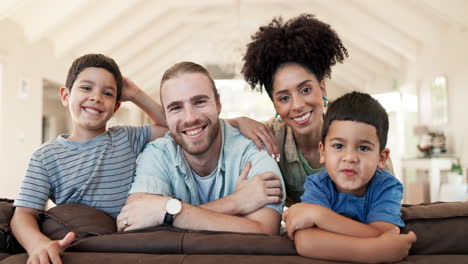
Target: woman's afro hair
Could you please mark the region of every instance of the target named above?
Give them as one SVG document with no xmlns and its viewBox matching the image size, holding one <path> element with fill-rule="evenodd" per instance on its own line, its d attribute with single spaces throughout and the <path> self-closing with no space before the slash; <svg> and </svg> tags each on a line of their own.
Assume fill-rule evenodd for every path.
<svg viewBox="0 0 468 264">
<path fill-rule="evenodd" d="M 331 68 L 337 62 L 341 62 L 349 55 L 335 31 L 327 24 L 318 20 L 311 14 L 303 14 L 284 23 L 281 17 L 275 18 L 266 26 L 262 26 L 252 37 L 252 42 L 247 45 L 247 51 L 243 58 L 245 62 L 242 69 L 242 74 L 251 87 L 261 92 L 263 86 L 271 98 L 273 80 L 273 76 L 279 68 L 286 63 L 296 63 L 304 67 L 309 71 L 314 74 L 319 81 L 331 76 Z"/>
</svg>

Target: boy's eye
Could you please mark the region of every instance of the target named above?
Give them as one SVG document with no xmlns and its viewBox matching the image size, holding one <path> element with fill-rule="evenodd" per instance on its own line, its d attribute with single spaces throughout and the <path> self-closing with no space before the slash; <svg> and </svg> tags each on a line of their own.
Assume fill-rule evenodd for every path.
<svg viewBox="0 0 468 264">
<path fill-rule="evenodd" d="M 289 100 L 290 97 L 286 95 L 279 97 L 279 101 L 281 102 L 285 102 Z"/>
<path fill-rule="evenodd" d="M 338 143 L 337 144 L 333 144 L 332 147 L 336 149 L 342 149 L 343 147 L 343 145 Z"/>
<path fill-rule="evenodd" d="M 366 151 L 370 150 L 370 148 L 366 146 L 360 146 L 357 148 L 361 151 Z"/>
<path fill-rule="evenodd" d="M 113 97 L 113 93 L 109 92 L 104 92 L 105 97 L 106 96 Z"/>
<path fill-rule="evenodd" d="M 81 89 L 86 91 L 91 90 L 91 88 L 87 86 L 82 86 L 80 87 Z"/>
<path fill-rule="evenodd" d="M 301 89 L 300 92 L 300 93 L 305 94 L 307 94 L 311 92 L 312 90 L 313 89 L 309 87 L 305 87 Z"/>
</svg>

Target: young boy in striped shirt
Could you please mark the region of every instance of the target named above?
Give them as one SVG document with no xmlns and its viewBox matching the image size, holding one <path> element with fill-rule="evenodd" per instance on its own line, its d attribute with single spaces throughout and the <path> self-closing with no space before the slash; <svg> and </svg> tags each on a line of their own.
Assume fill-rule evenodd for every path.
<svg viewBox="0 0 468 264">
<path fill-rule="evenodd" d="M 60 89 L 61 102 L 70 111 L 72 122 L 72 131 L 70 135 L 61 135 L 41 146 L 32 156 L 19 193 L 14 203 L 16 209 L 11 222 L 11 228 L 16 238 L 29 254 L 29 263 L 60 263 L 60 253 L 74 240 L 74 234 L 70 232 L 62 240 L 52 241 L 40 232 L 37 220 L 38 211 L 44 210 L 48 198 L 58 204 L 74 202 L 87 205 L 104 211 L 115 218 L 125 204 L 134 174 L 136 160 L 146 143 L 164 135 L 167 129 L 161 125 L 165 125 L 161 106 L 131 81 L 122 77 L 118 66 L 114 60 L 101 54 L 87 54 L 75 60 L 69 70 L 65 87 Z M 151 117 L 154 124 L 139 127 L 121 126 L 106 129 L 106 124 L 120 106 L 121 101 L 132 101 Z"/>
</svg>

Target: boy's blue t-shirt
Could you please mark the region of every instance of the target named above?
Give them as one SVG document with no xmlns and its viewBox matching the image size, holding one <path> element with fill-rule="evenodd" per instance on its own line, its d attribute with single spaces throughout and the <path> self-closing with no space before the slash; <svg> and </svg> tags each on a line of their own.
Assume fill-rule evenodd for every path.
<svg viewBox="0 0 468 264">
<path fill-rule="evenodd" d="M 404 223 L 401 218 L 401 202 L 403 195 L 403 185 L 392 175 L 388 171 L 377 169 L 373 177 L 369 183 L 367 190 L 363 197 L 358 197 L 352 194 L 339 192 L 336 189 L 334 183 L 325 169 L 315 174 L 308 176 L 304 185 L 305 192 L 301 197 L 302 202 L 321 205 L 330 209 L 339 214 L 360 222 L 368 224 L 377 221 L 383 221 L 391 223 L 398 226 L 403 227 Z"/>
</svg>

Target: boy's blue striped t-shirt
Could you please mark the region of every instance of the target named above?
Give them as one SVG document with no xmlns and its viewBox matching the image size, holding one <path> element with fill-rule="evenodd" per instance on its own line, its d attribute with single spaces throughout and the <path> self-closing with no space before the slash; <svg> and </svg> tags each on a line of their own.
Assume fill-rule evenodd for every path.
<svg viewBox="0 0 468 264">
<path fill-rule="evenodd" d="M 26 207 L 44 211 L 47 200 L 50 199 L 57 204 L 69 203 L 71 202 L 83 204 L 102 210 L 114 217 L 118 215 L 126 200 L 134 175 L 137 158 L 150 138 L 150 126 L 133 127 L 129 126 L 117 126 L 110 129 L 89 141 L 79 142 L 67 140 L 68 135 L 62 135 L 46 143 L 33 153 L 19 193 L 13 204 L 18 207 Z"/>
</svg>

